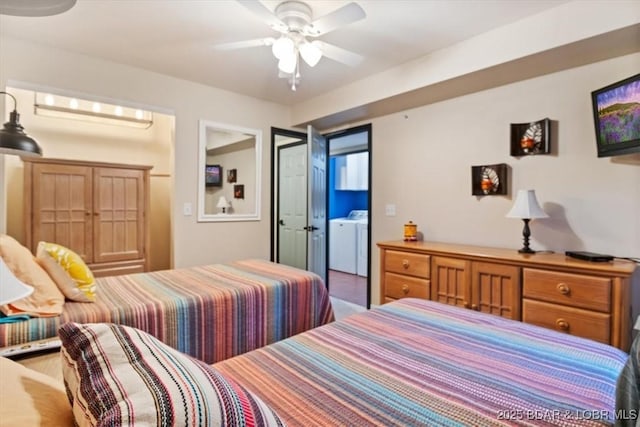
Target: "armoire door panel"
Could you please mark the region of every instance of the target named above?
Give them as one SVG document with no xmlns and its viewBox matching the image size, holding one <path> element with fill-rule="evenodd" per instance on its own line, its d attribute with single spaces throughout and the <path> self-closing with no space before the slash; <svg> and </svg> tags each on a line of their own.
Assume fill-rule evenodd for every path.
<svg viewBox="0 0 640 427">
<path fill-rule="evenodd" d="M 87 260 L 92 259 L 92 241 L 91 237 L 92 219 L 90 215 L 91 207 L 92 178 L 91 169 L 87 167 L 50 164 L 35 164 L 33 172 L 33 180 L 34 188 L 38 190 L 33 192 L 31 201 L 33 220 L 33 227 L 31 247 L 35 249 L 39 241 L 46 241 L 61 244 L 71 249 Z"/>
<path fill-rule="evenodd" d="M 94 262 L 108 262 L 118 260 L 138 259 L 144 257 L 144 184 L 144 173 L 140 170 L 132 170 L 108 168 L 96 168 L 94 174 L 95 197 L 94 202 L 96 229 L 94 249 Z"/>
</svg>

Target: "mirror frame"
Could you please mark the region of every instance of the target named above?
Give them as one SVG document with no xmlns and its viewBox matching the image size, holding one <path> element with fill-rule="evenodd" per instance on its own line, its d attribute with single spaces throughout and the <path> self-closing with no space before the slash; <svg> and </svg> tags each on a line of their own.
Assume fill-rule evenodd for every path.
<svg viewBox="0 0 640 427">
<path fill-rule="evenodd" d="M 259 221 L 261 218 L 260 214 L 261 188 L 262 141 L 262 130 L 242 127 L 202 119 L 199 120 L 198 185 L 198 209 L 197 222 L 222 222 L 245 221 Z M 254 137 L 255 141 L 255 202 L 253 212 L 239 214 L 233 213 L 223 214 L 219 213 L 213 214 L 207 214 L 205 211 L 205 194 L 206 190 L 205 179 L 205 167 L 207 163 L 207 130 L 210 129 L 243 133 Z"/>
</svg>

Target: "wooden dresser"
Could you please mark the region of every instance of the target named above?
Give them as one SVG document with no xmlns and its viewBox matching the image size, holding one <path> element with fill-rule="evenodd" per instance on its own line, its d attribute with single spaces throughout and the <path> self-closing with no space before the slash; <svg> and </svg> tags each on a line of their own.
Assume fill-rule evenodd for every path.
<svg viewBox="0 0 640 427">
<path fill-rule="evenodd" d="M 510 318 L 606 343 L 628 351 L 631 338 L 631 280 L 636 264 L 629 261 L 617 261 L 598 263 L 578 260 L 554 253 L 521 254 L 515 249 L 505 249 L 431 242 L 390 241 L 377 243 L 380 250 L 380 302 L 385 303 L 404 297 L 423 298 Z"/>
<path fill-rule="evenodd" d="M 26 246 L 34 252 L 40 240 L 61 244 L 78 253 L 96 276 L 104 276 L 149 271 L 149 176 L 150 166 L 143 166 L 44 158 L 24 158 L 25 222 Z"/>
</svg>

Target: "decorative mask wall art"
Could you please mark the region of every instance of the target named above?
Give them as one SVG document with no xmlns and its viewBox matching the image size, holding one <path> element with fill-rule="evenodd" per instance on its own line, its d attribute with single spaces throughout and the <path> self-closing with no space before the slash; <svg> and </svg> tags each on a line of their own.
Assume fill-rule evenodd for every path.
<svg viewBox="0 0 640 427">
<path fill-rule="evenodd" d="M 510 156 L 520 156 L 540 154 L 550 154 L 550 119 L 546 118 L 535 122 L 516 124 L 511 124 L 511 133 Z"/>
</svg>

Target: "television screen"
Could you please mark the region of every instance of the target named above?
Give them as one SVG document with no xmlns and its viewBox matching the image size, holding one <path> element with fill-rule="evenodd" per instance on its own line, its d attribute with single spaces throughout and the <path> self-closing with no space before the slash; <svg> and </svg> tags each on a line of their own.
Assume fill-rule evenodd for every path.
<svg viewBox="0 0 640 427">
<path fill-rule="evenodd" d="M 222 167 L 219 165 L 206 165 L 205 172 L 205 183 L 207 187 L 214 186 L 222 186 Z"/>
<path fill-rule="evenodd" d="M 592 92 L 592 102 L 597 143 L 597 149 L 598 157 L 602 157 L 634 153 L 640 153 L 640 73 L 624 80 L 612 84 Z"/>
</svg>

